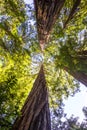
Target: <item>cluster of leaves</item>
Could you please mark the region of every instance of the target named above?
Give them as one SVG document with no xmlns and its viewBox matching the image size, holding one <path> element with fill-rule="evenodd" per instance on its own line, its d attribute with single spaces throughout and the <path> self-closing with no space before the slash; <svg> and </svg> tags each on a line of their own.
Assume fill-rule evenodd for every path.
<svg viewBox="0 0 87 130">
<path fill-rule="evenodd" d="M 0 128 L 3 129 L 9 129 L 17 115 L 20 114 L 19 112 L 28 94 L 28 93 L 33 85 L 33 82 L 35 78 L 35 74 L 39 71 L 41 63 L 44 62 L 44 70 L 46 75 L 47 85 L 49 89 L 51 106 L 56 102 L 56 104 L 59 104 L 57 99 L 61 99 L 62 97 L 63 96 L 68 97 L 68 95 L 72 95 L 76 92 L 78 91 L 79 85 L 77 81 L 64 70 L 65 67 L 68 67 L 69 69 L 83 72 L 87 73 L 86 67 L 87 65 L 87 57 L 86 60 L 82 59 L 83 55 L 81 56 L 79 53 L 87 50 L 86 39 L 87 39 L 86 22 L 87 24 L 86 9 L 86 2 L 82 0 L 81 2 L 80 8 L 78 12 L 78 15 L 75 15 L 74 19 L 67 25 L 65 29 L 63 29 L 64 21 L 66 21 L 68 16 L 68 12 L 69 12 L 72 6 L 73 2 L 73 0 L 71 2 L 67 0 L 60 14 L 60 16 L 53 30 L 53 32 L 51 36 L 51 39 L 45 50 L 42 55 L 41 51 L 40 50 L 37 38 L 36 23 L 35 21 L 34 8 L 30 7 L 30 5 L 25 5 L 23 1 L 21 0 L 6 0 L 2 1 L 0 0 L 1 5 L 0 6 L 1 11 L 0 14 L 0 50 L 0 74 L 1 72 L 0 79 L 0 99 L 1 97 L 0 104 Z M 80 35 L 82 35 L 85 37 L 82 39 L 80 39 Z M 43 56 L 44 54 L 44 58 L 43 60 Z M 83 32 L 82 34 L 80 33 Z M 33 68 L 32 70 L 30 69 Z M 36 70 L 37 67 L 37 72 Z"/>
<path fill-rule="evenodd" d="M 75 93 L 79 91 L 79 84 L 77 80 L 76 80 L 68 73 L 61 68 L 56 68 L 56 66 L 52 60 L 48 60 L 48 61 L 45 67 L 45 72 L 47 85 L 49 89 L 50 99 L 51 106 L 54 105 L 56 106 L 54 107 L 58 106 L 58 104 L 57 100 L 63 99 L 61 98 L 64 97 L 66 98 L 70 95 L 74 96 Z"/>
<path fill-rule="evenodd" d="M 25 7 L 26 8 L 25 4 L 23 0 L 16 0 L 18 1 L 12 0 L 14 1 L 10 0 L 6 0 L 2 2 L 1 0 L 0 9 L 0 33 L 1 31 L 0 36 L 0 47 L 6 51 L 9 51 L 10 53 L 14 53 L 18 51 L 19 52 L 21 48 L 22 51 L 22 49 L 25 44 L 25 42 L 23 36 L 25 32 L 24 26 L 22 25 L 25 25 L 25 22 L 27 18 L 26 11 Z M 19 29 L 22 28 L 21 30 Z"/>
<path fill-rule="evenodd" d="M 0 59 L 1 63 L 0 70 L 1 75 L 0 76 L 0 98 L 1 96 L 0 105 L 0 127 L 2 128 L 4 127 L 9 128 L 12 123 L 13 125 L 14 120 L 17 116 L 19 114 L 20 110 L 23 105 L 26 98 L 27 98 L 28 94 L 32 87 L 35 76 L 31 76 L 30 70 L 30 59 L 29 55 L 26 54 L 26 52 L 22 52 L 21 54 L 18 53 L 11 55 L 10 54 L 6 52 L 6 54 L 5 56 L 1 56 L 2 59 Z"/>
<path fill-rule="evenodd" d="M 14 123 L 14 119 L 20 114 L 21 107 L 23 106 L 24 102 L 27 97 L 30 90 L 33 85 L 34 79 L 35 79 L 35 75 L 32 75 L 31 72 L 31 56 L 30 52 L 31 52 L 33 47 L 31 46 L 30 50 L 29 51 L 29 47 L 26 45 L 26 41 L 28 45 L 30 38 L 29 39 L 25 41 L 24 36 L 25 36 L 27 32 L 25 33 L 26 28 L 22 25 L 26 25 L 26 22 L 25 22 L 27 15 L 25 15 L 25 11 L 26 13 L 24 2 L 20 0 L 14 1 L 11 0 L 1 1 L 0 9 L 2 9 L 0 13 L 0 37 L 0 100 L 0 129 L 6 129 L 6 130 L 10 129 L 13 123 Z M 30 36 L 32 33 L 31 31 L 31 33 Z"/>
</svg>

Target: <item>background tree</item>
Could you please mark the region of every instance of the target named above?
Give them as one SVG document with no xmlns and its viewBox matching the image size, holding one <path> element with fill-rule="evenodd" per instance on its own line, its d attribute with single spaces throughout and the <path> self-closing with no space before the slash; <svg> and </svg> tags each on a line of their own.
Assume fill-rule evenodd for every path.
<svg viewBox="0 0 87 130">
<path fill-rule="evenodd" d="M 79 117 L 76 117 L 73 115 L 72 114 L 70 118 L 67 118 L 67 114 L 65 113 L 64 112 L 64 105 L 62 100 L 59 100 L 59 104 L 60 104 L 58 108 L 57 109 L 53 109 L 51 114 L 52 114 L 51 118 L 52 124 L 52 130 L 87 130 L 87 119 L 86 121 L 87 116 L 86 118 L 87 108 L 85 107 L 83 107 L 83 111 L 85 115 L 85 118 L 81 123 L 78 121 Z"/>
</svg>

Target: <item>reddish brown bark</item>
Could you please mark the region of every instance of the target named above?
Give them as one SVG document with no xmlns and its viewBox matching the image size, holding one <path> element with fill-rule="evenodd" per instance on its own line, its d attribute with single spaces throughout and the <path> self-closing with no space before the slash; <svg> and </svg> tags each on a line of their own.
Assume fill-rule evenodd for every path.
<svg viewBox="0 0 87 130">
<path fill-rule="evenodd" d="M 21 117 L 18 118 L 15 122 L 12 130 L 51 130 L 50 114 L 48 100 L 48 94 L 46 84 L 43 68 L 43 66 L 42 66 L 37 78 L 29 95 L 21 111 Z"/>
<path fill-rule="evenodd" d="M 56 20 L 58 17 L 60 13 L 60 11 L 62 8 L 64 4 L 65 0 L 34 0 L 35 9 L 36 15 L 37 24 L 38 36 L 39 42 L 42 49 L 42 50 L 44 49 L 44 45 L 48 42 L 50 33 L 51 33 L 52 29 L 53 26 L 56 21 Z"/>
</svg>

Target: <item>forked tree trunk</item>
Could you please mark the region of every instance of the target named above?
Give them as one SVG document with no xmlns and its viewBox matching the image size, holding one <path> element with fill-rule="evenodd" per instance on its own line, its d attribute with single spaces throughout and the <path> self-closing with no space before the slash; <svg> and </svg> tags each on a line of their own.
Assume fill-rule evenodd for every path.
<svg viewBox="0 0 87 130">
<path fill-rule="evenodd" d="M 22 114 L 15 122 L 12 130 L 51 130 L 51 127 L 50 114 L 48 100 L 48 94 L 47 90 L 45 77 L 44 75 L 43 66 L 41 66 L 41 68 L 36 80 L 30 93 L 22 109 L 21 114 Z"/>
</svg>

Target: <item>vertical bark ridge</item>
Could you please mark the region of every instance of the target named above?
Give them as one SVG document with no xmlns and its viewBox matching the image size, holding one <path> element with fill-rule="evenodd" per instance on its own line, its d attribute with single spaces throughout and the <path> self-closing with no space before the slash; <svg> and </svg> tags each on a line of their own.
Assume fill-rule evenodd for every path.
<svg viewBox="0 0 87 130">
<path fill-rule="evenodd" d="M 63 6 L 65 2 L 65 0 L 34 0 L 35 9 L 36 15 L 37 25 L 38 37 L 41 48 L 43 49 L 45 44 L 48 42 L 50 34 L 52 30 L 52 28 L 58 17 Z"/>
<path fill-rule="evenodd" d="M 48 100 L 48 94 L 46 84 L 46 82 L 43 69 L 43 65 L 42 65 L 39 73 L 36 79 L 32 89 L 23 107 L 21 111 L 21 115 L 18 119 L 17 118 L 15 122 L 12 130 L 51 130 L 51 127 L 50 114 Z"/>
</svg>

